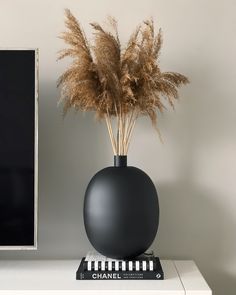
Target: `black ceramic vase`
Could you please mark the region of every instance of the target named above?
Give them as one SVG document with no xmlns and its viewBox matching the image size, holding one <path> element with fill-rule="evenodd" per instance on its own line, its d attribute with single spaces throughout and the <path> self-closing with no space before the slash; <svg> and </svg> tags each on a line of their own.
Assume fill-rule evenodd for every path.
<svg viewBox="0 0 236 295">
<path fill-rule="evenodd" d="M 108 257 L 119 259 L 133 258 L 141 254 L 147 250 L 152 243 L 156 235 L 159 222 L 159 208 L 157 192 L 154 185 L 149 176 L 139 169 L 131 166 L 127 166 L 127 156 L 114 156 L 114 167 L 108 167 L 98 172 L 91 180 L 86 191 L 84 203 L 84 222 L 86 231 L 88 238 L 95 249 L 100 253 Z"/>
</svg>

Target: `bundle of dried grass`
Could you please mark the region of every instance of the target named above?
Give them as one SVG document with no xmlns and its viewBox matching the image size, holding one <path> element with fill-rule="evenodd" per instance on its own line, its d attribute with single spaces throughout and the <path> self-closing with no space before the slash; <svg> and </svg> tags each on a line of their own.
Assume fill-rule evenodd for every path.
<svg viewBox="0 0 236 295">
<path fill-rule="evenodd" d="M 110 137 L 114 154 L 119 155 L 127 155 L 131 137 L 137 118 L 142 115 L 148 115 L 157 131 L 157 111 L 162 112 L 165 108 L 163 98 L 173 107 L 175 101 L 178 97 L 178 87 L 189 82 L 187 77 L 178 73 L 170 72 L 161 72 L 158 62 L 160 51 L 162 44 L 162 36 L 161 29 L 155 36 L 153 19 L 148 20 L 138 27 L 131 36 L 126 46 L 122 51 L 119 39 L 116 20 L 112 18 L 108 18 L 108 22 L 112 31 L 107 31 L 103 27 L 96 23 L 91 24 L 95 37 L 92 46 L 88 41 L 79 23 L 68 9 L 65 10 L 66 19 L 65 23 L 68 30 L 60 36 L 70 47 L 59 52 L 58 60 L 68 56 L 73 58 L 72 64 L 61 76 L 58 81 L 58 86 L 61 86 L 61 100 L 64 104 L 64 115 L 69 108 L 85 111 L 94 111 L 97 118 L 105 119 Z"/>
</svg>

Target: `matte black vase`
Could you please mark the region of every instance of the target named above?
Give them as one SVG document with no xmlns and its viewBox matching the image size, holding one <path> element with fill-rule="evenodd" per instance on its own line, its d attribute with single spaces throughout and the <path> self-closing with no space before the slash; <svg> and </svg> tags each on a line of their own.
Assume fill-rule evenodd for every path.
<svg viewBox="0 0 236 295">
<path fill-rule="evenodd" d="M 149 176 L 139 169 L 135 167 L 127 166 L 127 156 L 114 156 L 114 167 L 108 167 L 98 172 L 91 180 L 86 191 L 84 203 L 84 222 L 86 231 L 88 238 L 95 249 L 100 253 L 108 257 L 119 259 L 133 258 L 145 252 L 153 242 L 157 232 L 159 221 L 159 208 L 157 192 L 154 185 Z"/>
</svg>

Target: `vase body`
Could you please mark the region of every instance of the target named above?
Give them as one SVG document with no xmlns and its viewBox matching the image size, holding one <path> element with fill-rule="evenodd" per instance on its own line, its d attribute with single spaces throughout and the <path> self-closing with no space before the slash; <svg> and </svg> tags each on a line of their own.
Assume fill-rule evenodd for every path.
<svg viewBox="0 0 236 295">
<path fill-rule="evenodd" d="M 115 167 L 108 167 L 98 172 L 91 180 L 86 190 L 84 204 L 84 222 L 86 231 L 88 238 L 95 249 L 100 253 L 108 257 L 119 259 L 133 258 L 141 254 L 147 250 L 152 243 L 156 235 L 159 222 L 159 208 L 157 192 L 153 183 L 148 175 L 136 167 L 126 166 L 126 156 L 115 156 Z"/>
</svg>

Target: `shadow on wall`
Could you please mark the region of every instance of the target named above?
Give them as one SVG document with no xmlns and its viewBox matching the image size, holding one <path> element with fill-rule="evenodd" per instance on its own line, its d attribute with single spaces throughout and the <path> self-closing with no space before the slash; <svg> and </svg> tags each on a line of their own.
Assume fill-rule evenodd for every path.
<svg viewBox="0 0 236 295">
<path fill-rule="evenodd" d="M 155 181 L 159 197 L 160 207 L 160 224 L 158 234 L 153 246 L 156 251 L 161 258 L 186 259 L 194 259 L 213 291 L 214 295 L 235 295 L 236 286 L 235 265 L 235 236 L 236 220 L 231 207 L 235 184 L 231 182 L 233 169 L 229 169 L 234 165 L 235 152 L 230 152 L 235 143 L 235 134 L 232 129 L 236 122 L 235 111 L 235 99 L 231 92 L 223 95 L 219 85 L 212 86 L 210 76 L 212 67 L 201 66 L 205 68 L 203 72 L 195 69 L 197 73 L 205 72 L 199 77 L 189 74 L 190 80 L 194 81 L 186 92 L 191 99 L 185 101 L 179 110 L 177 121 L 172 115 L 166 114 L 164 129 L 168 129 L 169 137 L 172 141 L 167 144 L 173 151 L 174 159 L 181 159 L 173 165 L 175 173 L 174 177 L 169 181 Z M 206 176 L 210 177 L 211 181 L 208 187 L 201 184 L 201 179 Z M 200 165 L 204 167 L 200 169 L 201 176 L 196 182 L 196 172 Z M 217 168 L 216 178 L 208 175 Z M 206 154 L 199 160 L 198 156 L 202 150 Z M 218 182 L 222 185 L 218 191 Z"/>
<path fill-rule="evenodd" d="M 236 224 L 231 220 L 229 216 L 213 199 L 223 198 L 223 196 L 217 196 L 217 192 L 213 192 L 203 188 L 197 187 L 187 179 L 174 183 L 167 183 L 157 184 L 160 206 L 160 224 L 157 238 L 154 243 L 153 246 L 157 253 L 163 258 L 170 259 L 192 259 L 196 262 L 215 294 L 219 295 L 226 294 L 224 290 L 235 290 L 236 284 L 236 279 L 229 276 L 227 272 L 221 265 L 225 265 L 225 261 L 230 259 L 231 254 L 227 250 L 228 244 L 225 243 L 227 232 L 234 232 Z M 227 293 L 232 295 L 235 293 Z"/>
</svg>

